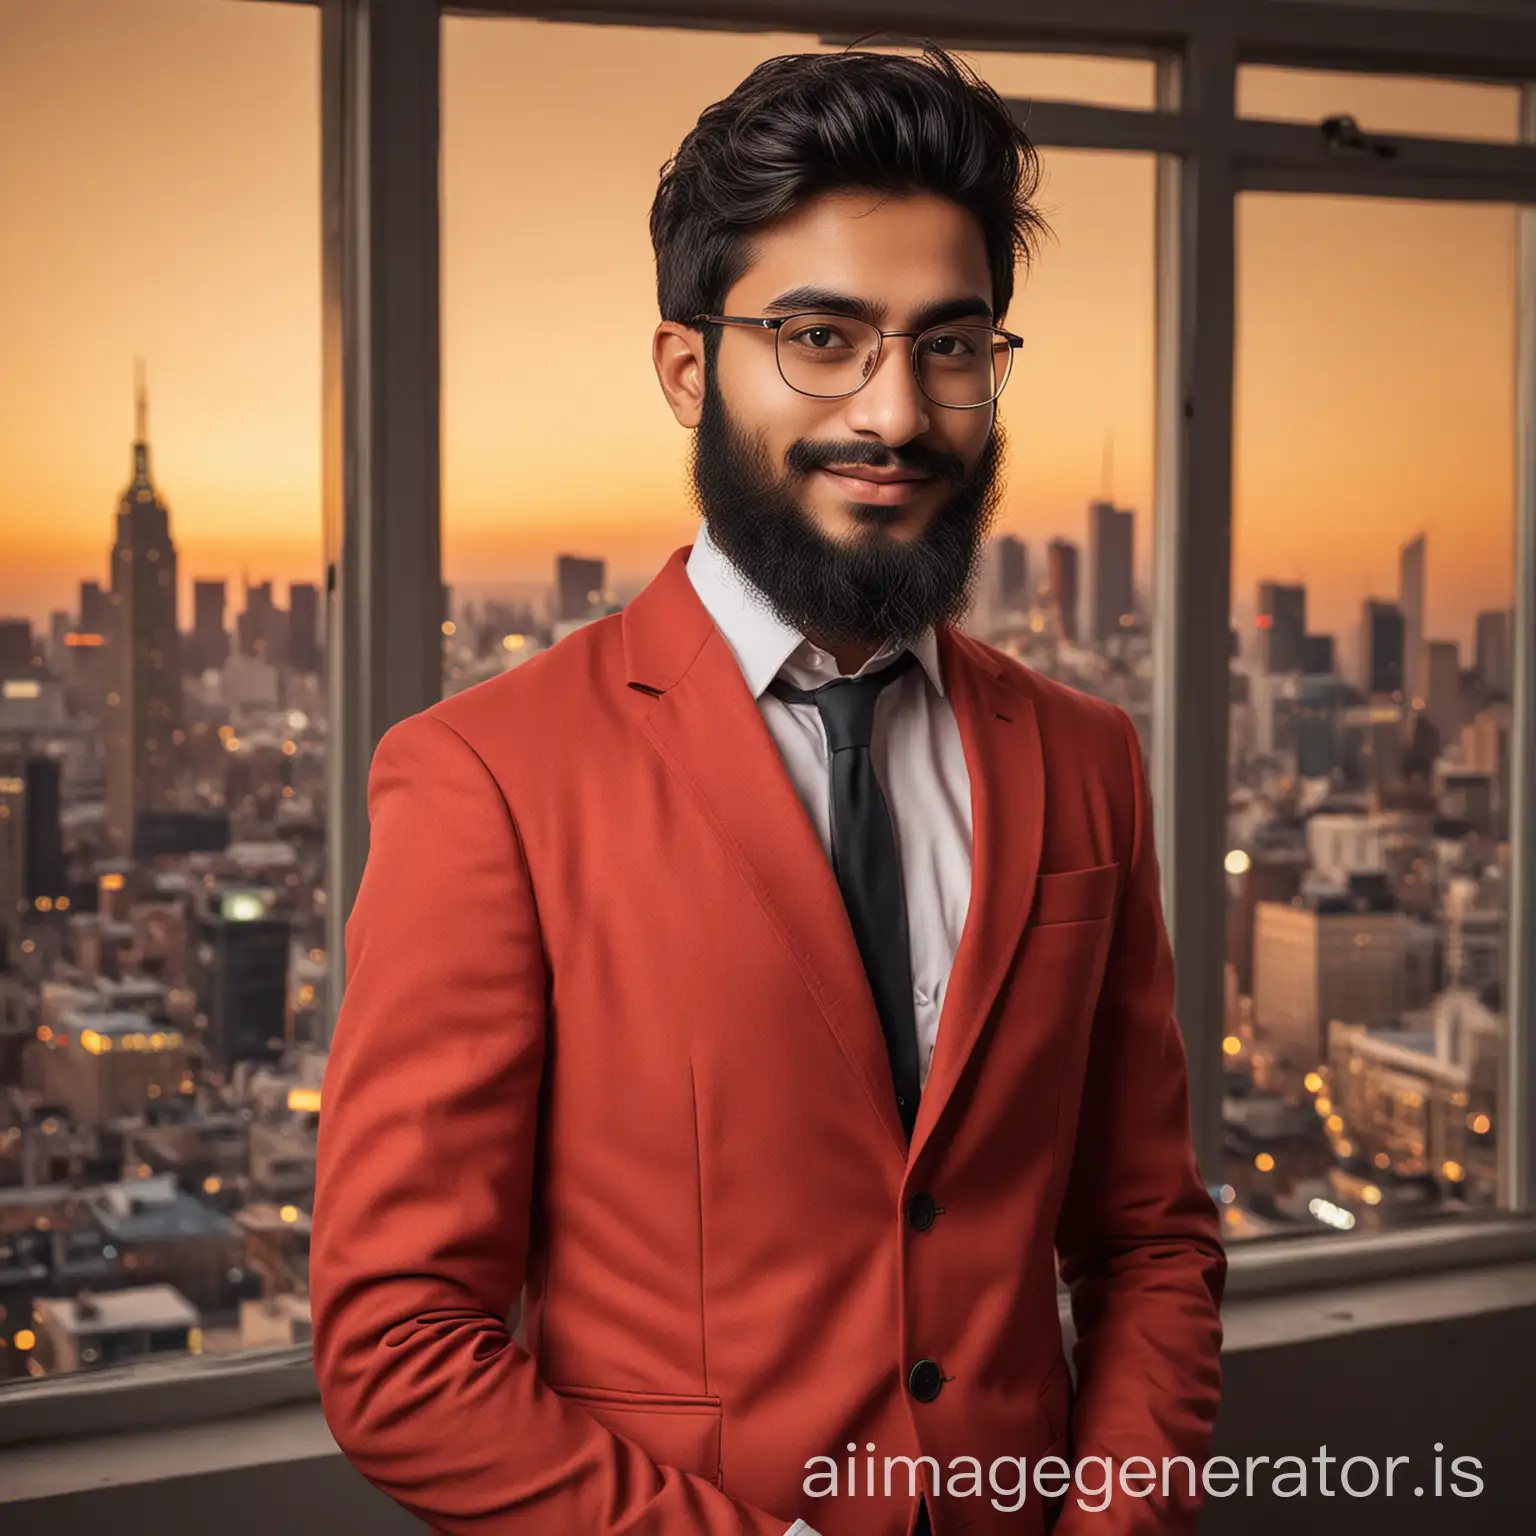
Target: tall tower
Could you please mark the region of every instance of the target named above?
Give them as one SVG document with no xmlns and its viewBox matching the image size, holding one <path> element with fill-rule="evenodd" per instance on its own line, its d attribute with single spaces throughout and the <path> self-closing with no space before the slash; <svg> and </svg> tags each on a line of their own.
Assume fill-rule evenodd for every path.
<svg viewBox="0 0 1536 1536">
<path fill-rule="evenodd" d="M 1425 632 L 1426 586 L 1426 536 L 1421 533 L 1401 547 L 1400 556 L 1399 607 L 1403 617 L 1403 652 L 1404 688 L 1411 705 L 1423 708 L 1429 694 L 1428 655 Z"/>
<path fill-rule="evenodd" d="M 1119 633 L 1123 622 L 1133 616 L 1135 605 L 1134 580 L 1134 514 L 1128 509 L 1119 509 L 1107 500 L 1096 500 L 1089 507 L 1089 546 L 1090 590 L 1089 638 L 1096 641 L 1104 641 Z"/>
<path fill-rule="evenodd" d="M 184 717 L 177 610 L 177 554 L 170 534 L 168 510 L 150 476 L 147 425 L 147 398 L 141 361 L 136 370 L 136 420 L 132 480 L 119 501 L 109 583 L 106 724 L 107 764 L 107 831 L 115 854 L 130 857 L 138 811 L 174 804 Z"/>
</svg>

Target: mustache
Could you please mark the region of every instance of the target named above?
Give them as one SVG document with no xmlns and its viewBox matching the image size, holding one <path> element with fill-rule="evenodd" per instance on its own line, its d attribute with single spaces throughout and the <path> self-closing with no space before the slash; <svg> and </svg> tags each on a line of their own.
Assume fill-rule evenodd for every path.
<svg viewBox="0 0 1536 1536">
<path fill-rule="evenodd" d="M 842 465 L 901 470 L 926 475 L 958 485 L 965 482 L 964 465 L 958 456 L 915 443 L 893 450 L 882 445 L 865 441 L 834 443 L 801 439 L 796 441 L 785 453 L 786 466 L 793 474 L 802 475 L 819 468 Z"/>
</svg>

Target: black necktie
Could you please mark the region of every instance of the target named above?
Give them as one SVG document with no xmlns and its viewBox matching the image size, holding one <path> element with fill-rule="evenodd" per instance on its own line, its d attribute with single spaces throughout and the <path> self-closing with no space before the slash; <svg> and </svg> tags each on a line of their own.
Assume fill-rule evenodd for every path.
<svg viewBox="0 0 1536 1536">
<path fill-rule="evenodd" d="M 876 700 L 881 690 L 917 662 L 916 656 L 908 650 L 897 661 L 877 672 L 858 677 L 843 677 L 808 692 L 778 678 L 767 685 L 774 696 L 788 703 L 815 705 L 824 724 L 830 756 L 832 862 L 877 1007 L 887 1047 L 900 1116 L 909 1139 L 916 1119 L 920 1082 L 907 915 L 900 862 L 889 811 L 872 763 L 870 748 Z"/>
</svg>

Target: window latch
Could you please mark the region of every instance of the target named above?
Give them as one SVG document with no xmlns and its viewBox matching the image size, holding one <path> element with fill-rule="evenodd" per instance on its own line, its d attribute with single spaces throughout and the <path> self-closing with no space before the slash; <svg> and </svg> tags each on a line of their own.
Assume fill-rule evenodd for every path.
<svg viewBox="0 0 1536 1536">
<path fill-rule="evenodd" d="M 1330 150 L 1336 153 L 1371 155 L 1386 159 L 1396 158 L 1399 152 L 1398 145 L 1386 139 L 1371 135 L 1362 130 L 1354 117 L 1346 114 L 1326 117 L 1320 125 L 1325 142 Z"/>
</svg>

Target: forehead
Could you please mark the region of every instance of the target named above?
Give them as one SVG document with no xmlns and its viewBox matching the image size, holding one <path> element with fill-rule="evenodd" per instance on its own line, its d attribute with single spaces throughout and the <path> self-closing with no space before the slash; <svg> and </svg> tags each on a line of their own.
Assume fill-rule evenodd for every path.
<svg viewBox="0 0 1536 1536">
<path fill-rule="evenodd" d="M 814 285 L 866 299 L 884 308 L 888 320 L 896 322 L 926 303 L 973 294 L 992 300 L 991 274 L 980 224 L 972 214 L 946 199 L 927 193 L 895 195 L 860 191 L 837 191 L 816 197 L 753 235 L 751 266 L 728 294 L 729 306 L 765 304 L 782 292 L 803 285 Z"/>
</svg>

